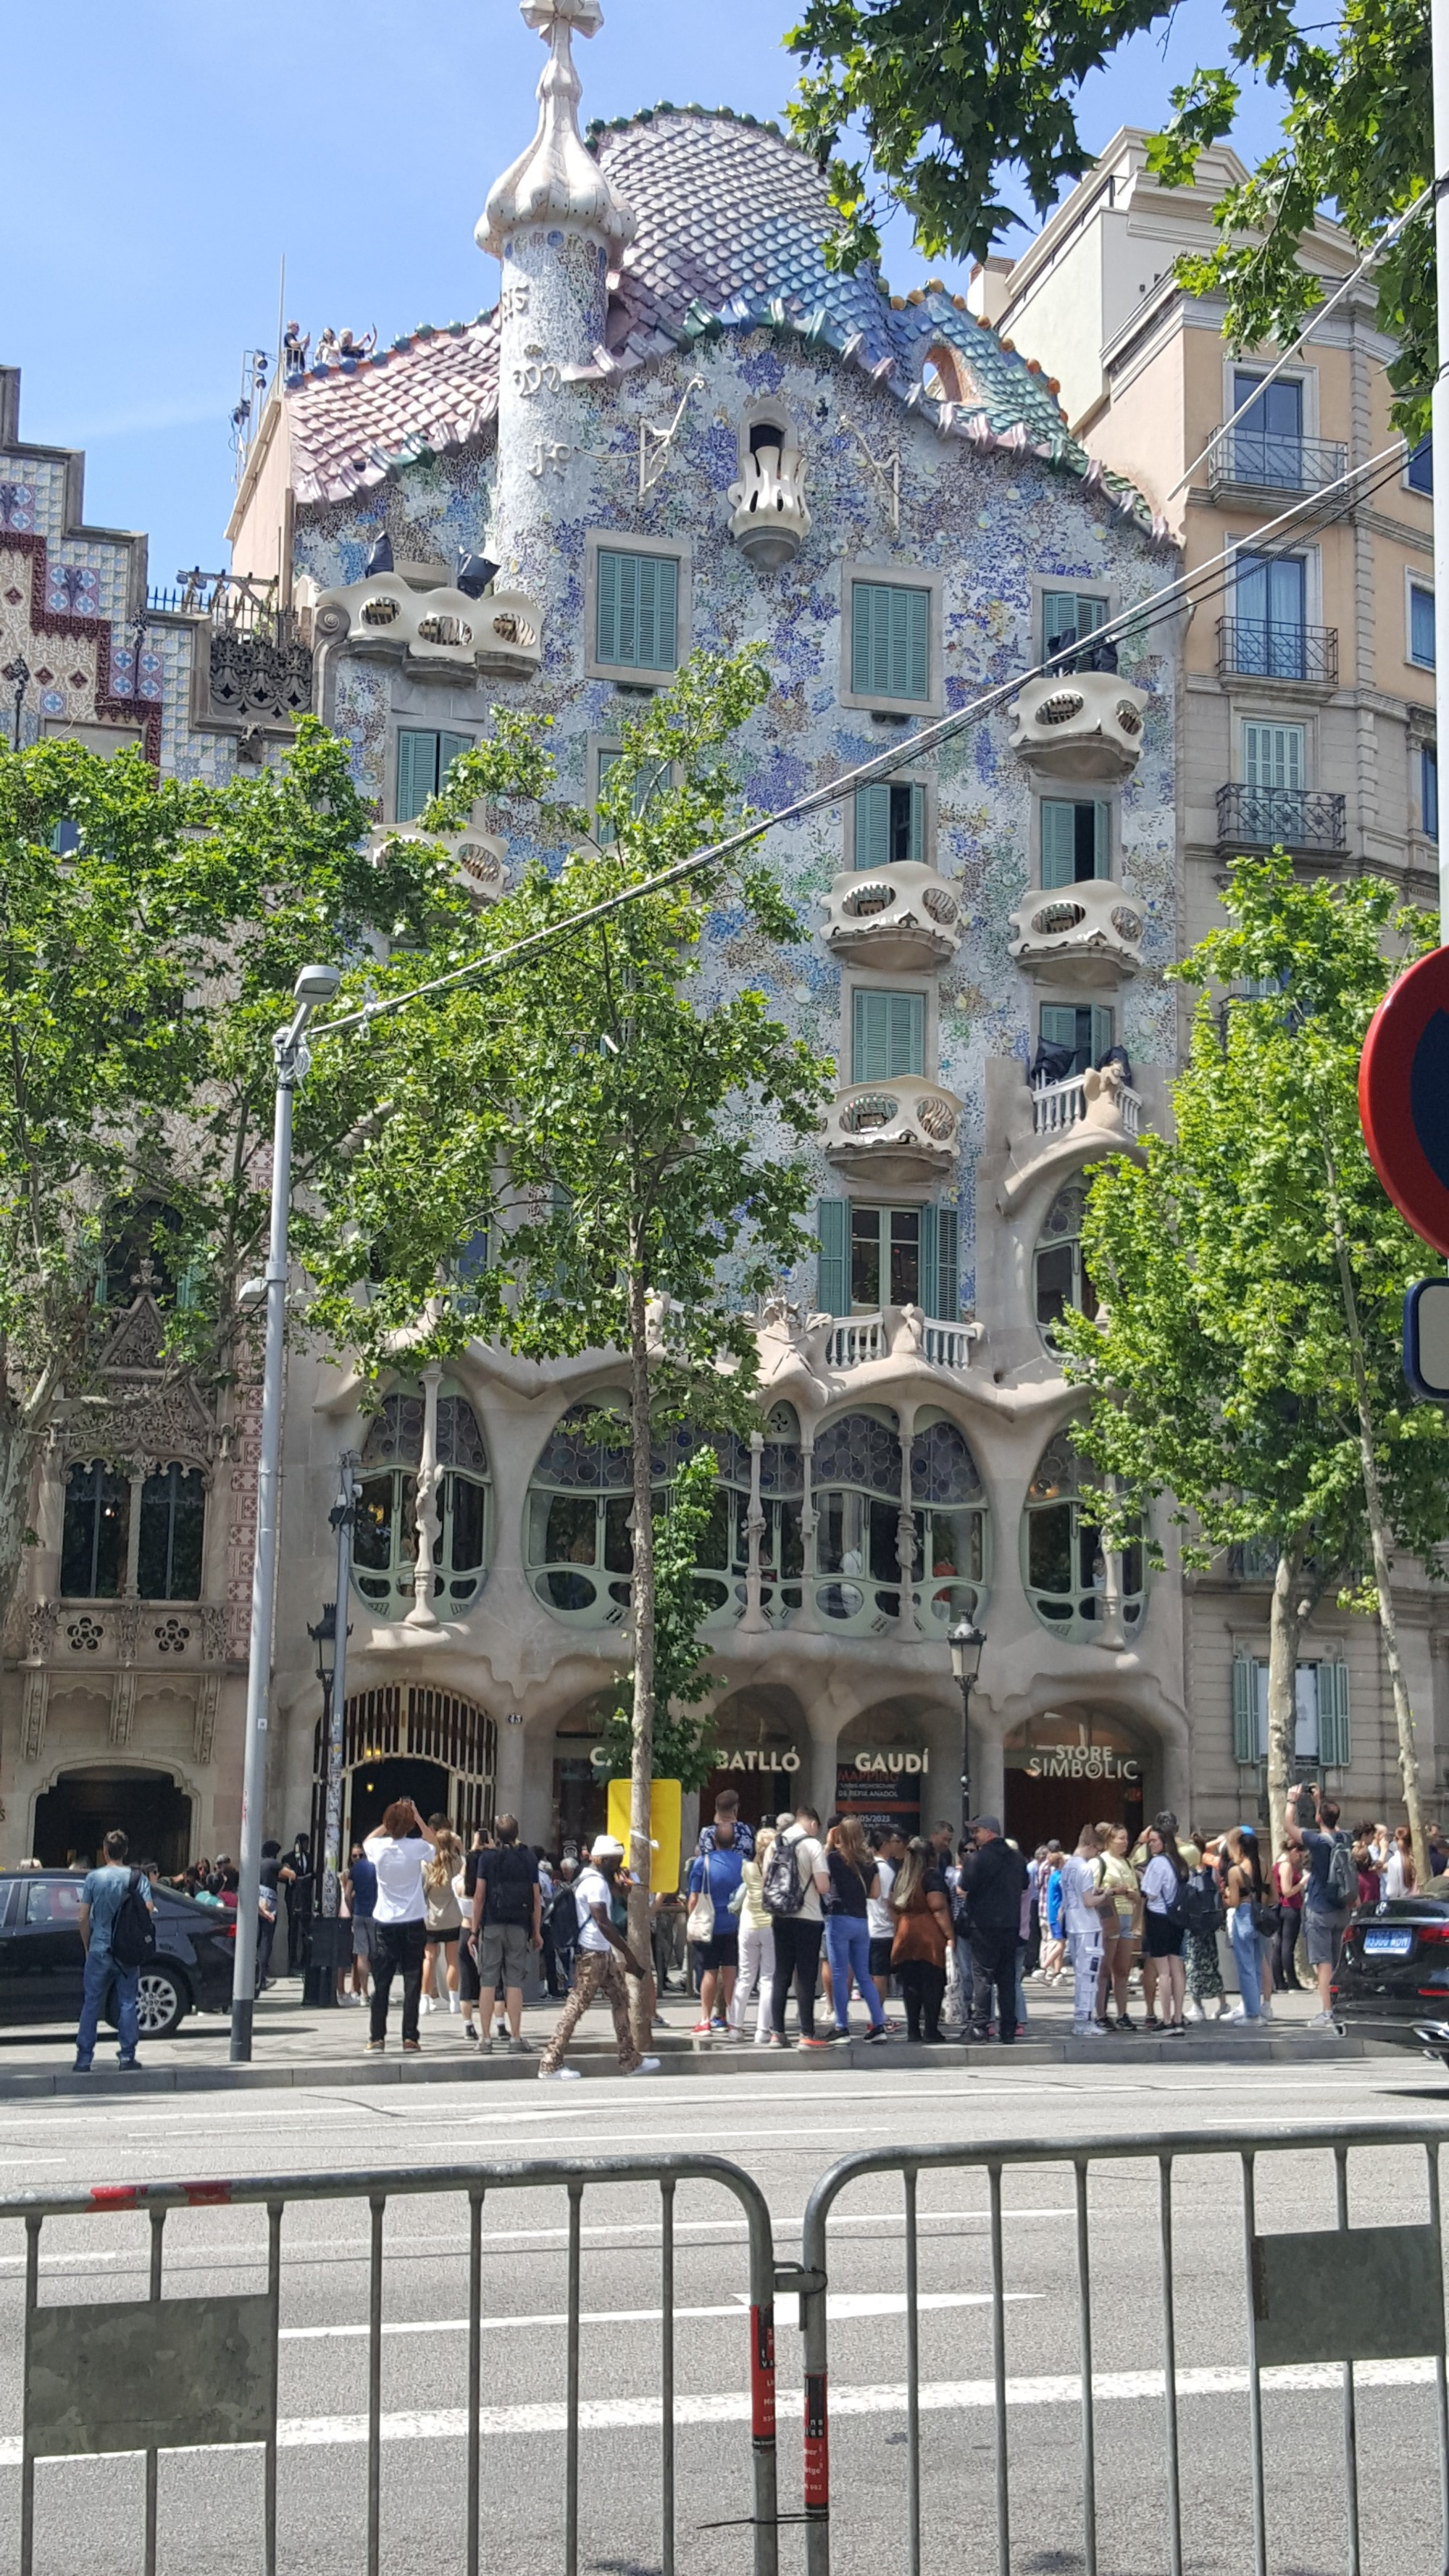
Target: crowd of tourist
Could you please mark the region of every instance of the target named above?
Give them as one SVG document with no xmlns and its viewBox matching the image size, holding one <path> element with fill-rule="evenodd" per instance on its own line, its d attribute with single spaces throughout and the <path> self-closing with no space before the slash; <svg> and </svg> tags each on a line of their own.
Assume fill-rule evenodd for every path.
<svg viewBox="0 0 1449 2576">
<path fill-rule="evenodd" d="M 594 1999 L 609 2003 L 624 2071 L 653 2071 L 632 2030 L 627 1975 L 650 1981 L 650 2020 L 662 1995 L 681 1990 L 697 1996 L 696 2036 L 815 2051 L 852 2039 L 1014 2043 L 1028 2032 L 1028 1989 L 1071 1987 L 1074 2036 L 1185 2031 L 1195 2021 L 1252 2027 L 1272 2018 L 1274 1994 L 1317 1987 L 1316 2024 L 1328 2025 L 1342 1936 L 1354 1906 L 1416 1892 L 1409 1829 L 1370 1821 L 1343 1827 L 1336 1806 L 1316 1789 L 1293 1789 L 1276 1854 L 1247 1822 L 1210 1836 L 1161 1811 L 1137 1838 L 1118 1821 L 1084 1826 L 1072 1851 L 1051 1840 L 1027 1856 L 987 1814 L 960 1836 L 945 1822 L 923 1837 L 802 1806 L 756 1828 L 741 1820 L 736 1792 L 722 1793 L 676 1888 L 650 1896 L 650 1956 L 637 1960 L 628 1947 L 626 1854 L 610 1835 L 560 1857 L 523 1843 L 511 1815 L 477 1832 L 467 1852 L 448 1819 L 400 1800 L 351 1852 L 341 1884 L 341 1910 L 351 1925 L 350 1964 L 338 1970 L 338 2001 L 369 2009 L 369 2053 L 386 2049 L 392 1987 L 401 1985 L 401 2047 L 417 2052 L 422 2017 L 451 2014 L 479 2052 L 530 2053 L 521 2018 L 531 1965 L 563 2010 L 538 2072 L 562 2081 L 569 2039 Z M 286 1853 L 269 1841 L 263 1857 L 257 1983 L 269 1982 L 280 1904 L 286 1900 L 288 1968 L 305 1965 L 316 1881 L 305 1835 Z M 237 1867 L 226 1855 L 193 1864 L 172 1883 L 206 1907 L 235 1908 Z M 1431 1871 L 1449 1870 L 1449 1852 L 1431 1828 Z M 1222 1939 L 1235 1969 L 1237 2001 L 1228 2001 Z M 866 2016 L 852 2031 L 851 2002 Z"/>
</svg>

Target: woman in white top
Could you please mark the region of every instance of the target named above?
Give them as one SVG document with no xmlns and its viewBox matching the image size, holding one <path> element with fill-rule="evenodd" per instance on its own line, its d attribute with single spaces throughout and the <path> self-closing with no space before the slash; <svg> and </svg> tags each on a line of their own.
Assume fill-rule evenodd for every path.
<svg viewBox="0 0 1449 2576">
<path fill-rule="evenodd" d="M 752 1991 L 758 1988 L 755 2045 L 767 2045 L 769 2040 L 775 1952 L 774 1923 L 763 1902 L 763 1874 L 776 1838 L 774 1828 L 765 1828 L 757 1836 L 754 1857 L 744 1861 L 742 1871 L 743 1900 L 738 1913 L 738 1972 L 730 2005 L 730 2019 L 736 2032 L 742 2030 L 745 2006 Z"/>
<path fill-rule="evenodd" d="M 434 1855 L 424 1866 L 422 1874 L 425 1904 L 425 1952 L 422 1979 L 422 2012 L 439 2010 L 445 1993 L 447 2010 L 452 2013 L 459 2011 L 458 1965 L 462 1912 L 453 1881 L 464 1865 L 461 1844 L 442 1820 L 435 1820 L 433 1829 L 437 1837 Z"/>
<path fill-rule="evenodd" d="M 433 1859 L 436 1847 L 413 1800 L 396 1800 L 386 1809 L 380 1828 L 365 1839 L 364 1850 L 377 1874 L 370 2034 L 366 2053 L 382 2053 L 385 2048 L 388 2006 L 393 1977 L 400 1972 L 403 1984 L 402 2043 L 405 2054 L 419 2051 L 418 2029 L 426 1911 L 423 1870 Z"/>
<path fill-rule="evenodd" d="M 1411 1833 L 1406 1825 L 1395 1829 L 1393 1840 L 1388 1849 L 1383 1869 L 1382 1894 L 1385 1899 L 1398 1900 L 1416 1893 L 1416 1878 L 1413 1859 Z"/>
</svg>

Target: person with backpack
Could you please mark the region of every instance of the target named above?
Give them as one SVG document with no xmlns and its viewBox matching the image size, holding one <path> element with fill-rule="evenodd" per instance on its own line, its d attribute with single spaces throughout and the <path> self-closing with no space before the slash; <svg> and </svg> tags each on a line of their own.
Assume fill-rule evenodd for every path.
<svg viewBox="0 0 1449 2576">
<path fill-rule="evenodd" d="M 826 1860 L 829 1888 L 826 1898 L 825 1944 L 831 1971 L 831 1992 L 837 2041 L 850 2041 L 848 2009 L 852 1977 L 870 2016 L 867 2038 L 878 2043 L 887 2037 L 884 2010 L 869 1964 L 871 1938 L 867 1902 L 878 1891 L 879 1867 L 858 1817 L 845 1815 L 827 1830 Z"/>
<path fill-rule="evenodd" d="M 762 1876 L 762 1903 L 774 1927 L 775 1960 L 771 2004 L 771 2047 L 785 2047 L 785 2009 L 792 1979 L 795 1983 L 801 2050 L 823 2048 L 833 2044 L 816 2036 L 814 2022 L 815 1987 L 824 1928 L 822 1900 L 831 1886 L 817 1815 L 804 1805 L 792 1816 L 786 1811 L 777 1820 L 778 1832 Z"/>
<path fill-rule="evenodd" d="M 1289 1845 L 1303 1848 L 1307 1857 L 1307 1876 L 1304 1888 L 1303 1930 L 1309 1964 L 1317 1982 L 1320 2008 L 1308 2027 L 1333 2028 L 1332 1989 L 1340 1958 L 1344 1933 L 1358 1899 L 1358 1873 L 1348 1835 L 1338 1830 L 1340 1809 L 1314 1786 L 1296 1784 L 1287 1791 L 1286 1834 Z M 1299 1801 L 1305 1794 L 1314 1801 L 1316 1828 L 1301 1825 Z"/>
<path fill-rule="evenodd" d="M 128 1837 L 117 1828 L 104 1836 L 104 1864 L 88 1872 L 81 1888 L 77 1921 L 85 1955 L 83 1997 L 77 2033 L 74 2073 L 91 2072 L 99 2020 L 111 1989 L 115 1989 L 119 2044 L 118 2066 L 123 2071 L 137 2071 L 139 1977 L 141 1969 L 156 1953 L 151 1888 L 144 1872 L 128 1867 Z"/>
<path fill-rule="evenodd" d="M 1228 2018 L 1228 2009 L 1217 1940 L 1224 1923 L 1219 1846 L 1196 1837 L 1202 1854 L 1195 1867 L 1190 1867 L 1182 1901 L 1187 1921 L 1184 1956 L 1187 1996 L 1183 2014 L 1189 2022 Z M 1216 2012 L 1208 2012 L 1208 2005 L 1216 2005 Z"/>
<path fill-rule="evenodd" d="M 1185 1969 L 1183 1955 L 1187 1926 L 1185 1894 L 1190 1871 L 1173 1832 L 1157 1824 L 1149 1828 L 1146 1840 L 1147 1856 L 1140 1882 L 1144 1906 L 1144 1986 L 1149 1962 L 1156 1962 L 1156 1990 L 1148 2006 L 1161 2002 L 1156 2021 L 1165 2034 L 1184 2035 Z"/>
<path fill-rule="evenodd" d="M 521 2032 L 523 1988 L 530 1947 L 536 1953 L 542 1949 L 541 1890 L 538 1862 L 531 1847 L 519 1844 L 517 1818 L 509 1813 L 497 1818 L 495 1846 L 476 1853 L 472 1921 L 480 1990 L 478 2010 L 479 2054 L 491 2053 L 494 2002 L 500 1982 L 504 1988 L 510 2054 L 529 2053 Z"/>
</svg>

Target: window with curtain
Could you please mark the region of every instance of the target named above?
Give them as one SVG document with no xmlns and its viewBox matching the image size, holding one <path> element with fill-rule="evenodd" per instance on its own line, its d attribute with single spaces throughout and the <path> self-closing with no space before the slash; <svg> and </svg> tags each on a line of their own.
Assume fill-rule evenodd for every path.
<svg viewBox="0 0 1449 2576">
<path fill-rule="evenodd" d="M 1435 599 L 1433 591 L 1415 581 L 1409 584 L 1409 659 L 1418 666 L 1432 670 L 1436 664 Z"/>
<path fill-rule="evenodd" d="M 1300 680 L 1305 676 L 1306 561 L 1297 556 L 1264 557 L 1241 551 L 1236 558 L 1233 599 L 1236 670 L 1246 675 Z"/>
<path fill-rule="evenodd" d="M 1427 433 L 1410 455 L 1406 469 L 1406 480 L 1410 488 L 1426 496 L 1433 497 L 1432 439 Z"/>
<path fill-rule="evenodd" d="M 1112 865 L 1111 806 L 1104 800 L 1043 799 L 1040 808 L 1041 852 L 1041 881 L 1044 889 L 1058 888 L 1084 880 L 1110 877 Z"/>
<path fill-rule="evenodd" d="M 857 988 L 852 996 L 852 1083 L 882 1082 L 924 1072 L 926 998 L 923 993 Z"/>
<path fill-rule="evenodd" d="M 1420 805 L 1421 827 L 1426 837 L 1437 840 L 1439 836 L 1439 805 L 1437 763 L 1437 746 L 1423 745 L 1420 754 Z"/>
<path fill-rule="evenodd" d="M 851 636 L 851 690 L 855 696 L 922 702 L 931 694 L 930 622 L 931 596 L 929 590 L 858 580 L 852 583 Z"/>
<path fill-rule="evenodd" d="M 1250 720 L 1243 722 L 1242 733 L 1244 783 L 1260 789 L 1301 791 L 1306 785 L 1306 733 L 1303 725 Z"/>
<path fill-rule="evenodd" d="M 387 1397 L 369 1429 L 363 1452 L 352 1554 L 354 1584 L 361 1598 L 382 1618 L 403 1618 L 415 1601 L 417 1469 L 421 1458 L 425 1398 L 419 1390 L 400 1390 Z M 491 1476 L 485 1442 L 471 1407 L 462 1396 L 444 1389 L 438 1399 L 438 1454 L 441 1470 L 441 1528 L 435 1552 L 434 1598 L 445 1604 L 443 1616 L 461 1615 L 481 1591 L 489 1555 Z"/>
<path fill-rule="evenodd" d="M 1233 408 L 1235 413 L 1247 406 L 1232 433 L 1237 479 L 1270 488 L 1301 489 L 1303 473 L 1303 382 L 1282 378 L 1265 385 L 1261 374 L 1239 370 L 1234 375 Z"/>
<path fill-rule="evenodd" d="M 1350 1760 L 1349 1686 L 1347 1665 L 1337 1658 L 1300 1662 L 1295 1670 L 1295 1719 L 1292 1766 L 1302 1776 L 1311 1776 L 1316 1769 L 1345 1768 Z M 1268 1751 L 1268 1664 L 1265 1658 L 1238 1655 L 1233 1664 L 1233 1728 L 1235 1760 L 1243 1764 L 1265 1763 Z"/>
<path fill-rule="evenodd" d="M 453 731 L 405 728 L 398 732 L 395 810 L 395 821 L 400 824 L 415 820 L 442 785 L 453 760 L 473 747 L 473 737 Z"/>
<path fill-rule="evenodd" d="M 857 871 L 926 861 L 925 788 L 921 783 L 890 781 L 873 783 L 855 791 L 853 864 Z"/>
<path fill-rule="evenodd" d="M 959 1311 L 958 1213 L 955 1207 L 932 1204 L 905 1207 L 822 1200 L 816 1212 L 820 1245 L 817 1290 L 821 1310 L 840 1317 L 878 1313 L 883 1307 L 919 1304 L 931 1318 L 956 1321 Z"/>
<path fill-rule="evenodd" d="M 621 668 L 671 672 L 677 667 L 679 564 L 675 557 L 599 548 L 596 559 L 595 659 L 602 664 Z"/>
<path fill-rule="evenodd" d="M 206 1484 L 201 1470 L 171 1463 L 146 1479 L 141 1487 L 137 1591 L 145 1600 L 198 1600 L 201 1593 Z"/>
<path fill-rule="evenodd" d="M 64 1506 L 60 1589 L 63 1599 L 110 1599 L 120 1597 L 125 1582 L 130 1502 L 130 1481 L 100 1460 L 74 1464 L 68 1474 Z"/>
</svg>

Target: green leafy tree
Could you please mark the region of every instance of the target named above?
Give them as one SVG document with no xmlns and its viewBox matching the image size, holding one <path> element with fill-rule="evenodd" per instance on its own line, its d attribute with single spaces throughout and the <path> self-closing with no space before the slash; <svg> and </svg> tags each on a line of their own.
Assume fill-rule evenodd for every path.
<svg viewBox="0 0 1449 2576">
<path fill-rule="evenodd" d="M 1330 1586 L 1346 1606 L 1377 1611 L 1394 1701 L 1404 1795 L 1420 1873 L 1427 1870 L 1411 1708 L 1399 1648 L 1393 1589 L 1394 1557 L 1409 1554 L 1437 1573 L 1435 1551 L 1449 1534 L 1449 1423 L 1439 1409 L 1408 1400 L 1400 1367 L 1402 1294 L 1424 1267 L 1424 1247 L 1387 1200 L 1368 1161 L 1357 1113 L 1357 1066 L 1367 1025 L 1390 980 L 1386 940 L 1407 960 L 1435 943 L 1426 917 L 1397 910 L 1394 888 L 1379 880 L 1300 885 L 1284 855 L 1234 862 L 1226 903 L 1230 926 L 1208 937 L 1176 971 L 1188 984 L 1254 988 L 1260 998 L 1200 999 L 1187 1068 L 1174 1085 L 1174 1136 L 1146 1138 L 1144 1165 L 1119 1158 L 1097 1169 L 1089 1195 L 1083 1252 L 1104 1311 L 1063 1325 L 1069 1371 L 1094 1397 L 1081 1442 L 1108 1478 L 1101 1502 L 1113 1538 L 1164 1496 L 1187 1535 L 1183 1556 L 1200 1567 L 1229 1544 L 1268 1539 L 1278 1548 L 1270 1627 L 1268 1790 L 1274 1837 L 1281 1836 L 1294 1726 L 1294 1679 L 1305 1622 Z"/>
<path fill-rule="evenodd" d="M 1076 122 L 1081 83 L 1133 35 L 1171 21 L 1174 9 L 1158 0 L 1068 0 L 1048 11 L 1013 0 L 968 10 L 960 0 L 809 0 L 787 43 L 805 65 L 790 112 L 797 133 L 827 167 L 840 228 L 833 254 L 848 269 L 879 256 L 882 213 L 893 203 L 904 209 L 923 253 L 981 259 L 1019 214 L 996 195 L 1003 169 L 1018 171 L 1038 218 L 1096 158 Z M 1199 70 L 1171 96 L 1175 115 L 1153 147 L 1153 167 L 1171 185 L 1190 183 L 1201 148 L 1231 134 L 1245 75 L 1270 81 L 1284 96 L 1283 140 L 1214 210 L 1222 241 L 1209 257 L 1183 259 L 1178 272 L 1189 289 L 1225 296 L 1225 333 L 1235 348 L 1294 338 L 1322 293 L 1299 252 L 1319 210 L 1328 205 L 1362 250 L 1420 195 L 1433 173 L 1428 0 L 1347 0 L 1336 19 L 1300 25 L 1285 0 L 1228 0 L 1229 64 Z M 1432 222 L 1428 215 L 1407 227 L 1377 268 L 1379 323 L 1402 343 L 1391 370 L 1400 424 L 1412 438 L 1425 431 L 1437 361 Z M 859 136 L 865 152 L 853 158 L 844 139 Z"/>
<path fill-rule="evenodd" d="M 709 1723 L 691 1715 L 718 1685 L 699 1639 L 700 1599 L 696 1576 L 705 1537 L 719 1504 L 717 1455 L 712 1448 L 702 1445 L 681 1463 L 670 1488 L 665 1511 L 653 1515 L 655 1603 L 654 1624 L 654 1721 L 652 1733 L 653 1778 L 678 1780 L 686 1793 L 701 1790 L 714 1768 L 717 1750 Z M 631 1777 L 633 1762 L 635 1677 L 632 1669 L 623 1678 L 600 1739 L 607 1754 L 607 1777 Z"/>
<path fill-rule="evenodd" d="M 351 783 L 345 748 L 309 720 L 282 768 L 218 789 L 159 777 L 137 750 L 106 760 L 65 739 L 0 754 L 0 1622 L 13 1600 L 27 1536 L 28 1497 L 41 1446 L 59 1411 L 92 1390 L 107 1329 L 103 1280 L 125 1301 L 146 1263 L 162 1292 L 168 1367 L 193 1369 L 210 1389 L 233 1375 L 249 1338 L 235 1299 L 265 1245 L 273 1029 L 290 1015 L 291 982 L 303 961 L 354 956 L 360 943 L 401 935 L 442 959 L 472 935 L 471 908 L 436 853 L 395 847 L 375 866 L 363 850 L 370 816 Z M 313 1119 L 302 1163 L 317 1176 L 365 1105 L 365 1068 L 333 1096 L 332 1125 Z"/>
<path fill-rule="evenodd" d="M 798 941 L 802 932 L 767 867 L 715 868 L 627 902 L 606 920 L 571 931 L 575 918 L 691 858 L 743 818 L 725 750 L 769 690 L 757 653 L 730 659 L 700 655 L 627 726 L 595 819 L 546 802 L 534 744 L 495 740 L 462 757 L 424 827 L 451 827 L 480 795 L 515 802 L 520 832 L 568 854 L 554 872 L 537 862 L 487 920 L 498 969 L 424 1006 L 375 1022 L 358 1050 L 390 1112 L 322 1203 L 306 1247 L 321 1320 L 375 1372 L 395 1363 L 401 1337 L 418 1356 L 443 1355 L 479 1335 L 539 1361 L 615 1351 L 627 1369 L 632 1551 L 632 1943 L 647 1956 L 648 1839 L 657 1695 L 658 1614 L 653 1496 L 661 1442 L 670 1431 L 753 1427 L 758 1357 L 746 1305 L 806 1249 L 807 1171 L 795 1148 L 817 1131 L 833 1072 L 777 1021 L 731 957 Z M 455 1255 L 488 1228 L 489 1260 L 460 1276 Z M 538 933 L 555 933 L 528 961 L 510 966 L 501 952 Z M 723 915 L 735 937 L 702 946 L 710 916 Z"/>
</svg>

